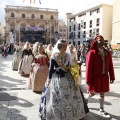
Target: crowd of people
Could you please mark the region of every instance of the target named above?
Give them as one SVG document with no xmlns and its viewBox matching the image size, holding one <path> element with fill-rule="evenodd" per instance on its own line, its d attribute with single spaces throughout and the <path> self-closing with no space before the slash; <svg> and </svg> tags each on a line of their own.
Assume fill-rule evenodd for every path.
<svg viewBox="0 0 120 120">
<path fill-rule="evenodd" d="M 87 44 L 79 45 L 76 48 L 73 44 L 67 45 L 67 42 L 64 40 L 58 40 L 55 45 L 50 44 L 48 45 L 43 45 L 38 42 L 32 45 L 28 42 L 24 43 L 20 42 L 18 46 L 14 47 L 9 47 L 9 54 L 13 54 L 14 50 L 14 58 L 12 64 L 12 69 L 17 71 L 23 76 L 28 76 L 29 81 L 28 84 L 29 87 L 32 91 L 41 93 L 41 97 L 39 111 L 39 115 L 42 120 L 82 120 L 89 111 L 87 104 L 88 102 L 88 98 L 93 96 L 98 93 L 100 97 L 100 108 L 99 113 L 105 117 L 111 117 L 104 109 L 104 102 L 105 92 L 109 92 L 109 83 L 113 83 L 115 79 L 113 66 L 112 61 L 112 49 L 107 49 L 104 45 L 104 38 L 100 35 L 95 37 L 91 44 Z M 88 94 L 85 98 L 80 86 L 81 82 L 81 64 L 85 62 L 86 68 L 86 78 L 87 90 Z M 8 48 L 5 46 L 0 48 L 6 47 L 8 53 Z M 2 53 L 4 51 L 1 49 Z"/>
<path fill-rule="evenodd" d="M 0 52 L 2 55 L 2 56 L 6 57 L 9 53 L 10 55 L 14 54 L 15 49 L 13 44 L 11 43 L 10 45 L 6 44 L 7 45 L 0 45 Z"/>
</svg>

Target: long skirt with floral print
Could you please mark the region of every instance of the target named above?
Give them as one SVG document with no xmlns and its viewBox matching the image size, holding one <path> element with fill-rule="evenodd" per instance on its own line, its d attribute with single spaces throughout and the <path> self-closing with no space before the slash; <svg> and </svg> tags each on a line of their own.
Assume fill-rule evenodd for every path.
<svg viewBox="0 0 120 120">
<path fill-rule="evenodd" d="M 87 105 L 84 99 L 84 97 L 82 92 L 79 87 L 78 90 L 75 89 L 73 79 L 69 73 L 68 74 L 67 72 L 65 77 L 61 77 L 58 75 L 54 73 L 52 76 L 53 76 L 51 80 L 48 89 L 46 86 L 49 80 L 47 80 L 44 88 L 42 92 L 40 106 L 39 111 L 39 115 L 41 118 L 41 120 L 79 120 L 83 118 L 84 118 L 86 113 L 89 112 Z"/>
</svg>

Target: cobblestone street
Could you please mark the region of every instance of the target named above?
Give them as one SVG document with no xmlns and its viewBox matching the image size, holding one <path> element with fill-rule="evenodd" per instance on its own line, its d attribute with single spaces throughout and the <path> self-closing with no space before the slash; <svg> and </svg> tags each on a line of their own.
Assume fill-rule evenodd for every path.
<svg viewBox="0 0 120 120">
<path fill-rule="evenodd" d="M 28 89 L 27 85 L 28 79 L 27 77 L 23 77 L 19 75 L 17 71 L 13 71 L 11 68 L 12 63 L 13 55 L 10 55 L 5 58 L 0 55 L 0 120 L 40 120 L 40 118 L 38 116 L 39 102 L 40 98 L 40 94 L 35 93 Z M 110 113 L 112 117 L 111 116 L 110 120 L 120 120 L 120 91 L 120 78 L 120 64 L 118 61 L 114 60 L 115 75 L 116 77 L 115 83 L 111 85 L 111 91 L 108 93 L 106 93 L 105 102 L 105 110 L 109 113 Z M 106 119 L 99 115 L 98 111 L 99 105 L 98 96 L 92 97 L 89 101 L 88 105 L 90 109 L 90 113 L 86 115 L 85 119 L 83 120 L 106 120 Z M 85 73 L 85 66 L 82 66 L 82 84 L 81 86 L 84 93 L 86 95 Z"/>
</svg>

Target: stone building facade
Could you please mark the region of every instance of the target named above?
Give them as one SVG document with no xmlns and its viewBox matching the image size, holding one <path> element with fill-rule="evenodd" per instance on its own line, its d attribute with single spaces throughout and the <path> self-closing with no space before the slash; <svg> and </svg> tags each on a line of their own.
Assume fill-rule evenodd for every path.
<svg viewBox="0 0 120 120">
<path fill-rule="evenodd" d="M 10 43 L 9 36 L 9 32 L 11 32 L 12 31 L 14 35 L 14 42 L 18 42 L 22 40 L 22 33 L 20 31 L 21 29 L 25 29 L 27 27 L 39 27 L 44 29 L 45 33 L 44 32 L 43 37 L 44 39 L 46 44 L 52 42 L 54 42 L 55 36 L 55 31 L 59 30 L 58 29 L 58 11 L 57 9 L 41 8 L 32 7 L 28 6 L 29 7 L 19 6 L 14 6 L 6 5 L 5 12 L 5 18 L 6 24 L 5 33 L 6 43 Z"/>
</svg>

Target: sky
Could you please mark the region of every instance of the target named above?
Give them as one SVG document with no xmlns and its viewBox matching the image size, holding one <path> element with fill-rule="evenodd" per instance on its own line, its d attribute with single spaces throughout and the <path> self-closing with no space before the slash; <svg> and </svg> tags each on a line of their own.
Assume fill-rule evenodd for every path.
<svg viewBox="0 0 120 120">
<path fill-rule="evenodd" d="M 68 12 L 73 13 L 71 14 L 75 14 L 82 11 L 94 6 L 102 3 L 112 4 L 113 2 L 113 0 L 41 0 L 41 4 L 39 4 L 39 0 L 36 0 L 36 2 L 37 3 L 33 4 L 34 3 L 30 4 L 30 0 L 24 0 L 24 2 L 23 4 L 23 0 L 0 0 L 0 21 L 6 22 L 5 21 L 5 12 L 4 7 L 5 9 L 6 5 L 19 6 L 29 6 L 34 7 L 45 8 L 49 8 L 58 9 L 59 14 L 58 18 L 60 19 L 64 19 L 65 18 L 65 14 Z M 31 0 L 33 1 L 35 0 Z"/>
</svg>

